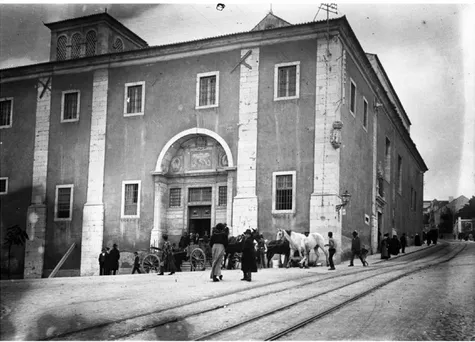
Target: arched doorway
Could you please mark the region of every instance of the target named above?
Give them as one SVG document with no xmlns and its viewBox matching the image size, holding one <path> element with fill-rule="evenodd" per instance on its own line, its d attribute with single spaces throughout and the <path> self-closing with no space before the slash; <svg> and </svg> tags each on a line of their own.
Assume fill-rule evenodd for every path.
<svg viewBox="0 0 475 342">
<path fill-rule="evenodd" d="M 177 242 L 184 231 L 195 233 L 202 236 L 206 233 L 210 235 L 212 226 L 219 222 L 231 223 L 232 213 L 232 207 L 235 172 L 234 161 L 228 145 L 217 133 L 205 129 L 195 128 L 180 133 L 175 136 L 163 147 L 158 158 L 155 171 L 153 172 L 155 188 L 154 209 L 154 226 L 151 234 L 151 245 L 158 245 L 162 234 L 166 232 L 169 236 L 170 241 Z"/>
</svg>

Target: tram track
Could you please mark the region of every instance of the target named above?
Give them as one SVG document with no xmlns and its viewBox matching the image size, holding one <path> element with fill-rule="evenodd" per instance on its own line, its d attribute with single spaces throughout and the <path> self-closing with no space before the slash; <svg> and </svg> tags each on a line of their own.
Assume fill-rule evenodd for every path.
<svg viewBox="0 0 475 342">
<path fill-rule="evenodd" d="M 276 295 L 291 288 L 296 289 L 311 285 L 354 276 L 364 276 L 353 284 L 369 279 L 365 274 L 369 272 L 377 273 L 383 270 L 403 267 L 400 262 L 390 262 L 386 264 L 379 264 L 377 268 L 370 267 L 343 274 L 330 275 L 322 277 L 321 273 L 306 275 L 295 279 L 272 284 L 264 284 L 219 295 L 208 298 L 186 303 L 172 308 L 167 308 L 116 321 L 108 322 L 74 331 L 52 336 L 46 340 L 72 340 L 91 339 L 91 335 L 97 340 L 113 340 L 131 337 L 151 329 L 177 323 L 193 317 L 224 309 L 243 301 L 242 295 L 251 291 L 257 293 L 244 299 L 248 301 L 266 296 Z M 404 255 L 405 260 L 418 259 L 412 262 L 422 259 L 418 256 L 429 254 L 426 249 L 412 254 L 418 255 Z M 448 245 L 434 246 L 439 250 L 444 250 Z M 352 285 L 352 283 L 333 289 L 333 291 Z M 181 309 L 189 313 L 180 314 Z M 436 255 L 435 260 L 441 257 Z M 238 325 L 246 324 L 242 322 Z M 235 299 L 231 300 L 234 295 Z"/>
</svg>

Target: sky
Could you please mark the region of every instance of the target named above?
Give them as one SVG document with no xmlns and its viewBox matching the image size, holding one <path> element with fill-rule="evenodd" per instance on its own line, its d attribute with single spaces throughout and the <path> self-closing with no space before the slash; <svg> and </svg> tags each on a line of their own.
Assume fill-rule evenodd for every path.
<svg viewBox="0 0 475 342">
<path fill-rule="evenodd" d="M 338 4 L 338 14 L 331 14 L 330 18 L 346 16 L 361 45 L 366 52 L 377 54 L 412 123 L 410 135 L 429 169 L 424 176 L 424 200 L 456 198 L 462 194 L 469 198 L 475 194 L 475 5 L 467 3 L 450 4 L 436 3 L 364 3 L 345 2 Z M 223 0 L 218 0 L 226 5 L 223 11 L 216 10 L 216 2 L 187 2 L 149 3 L 132 5 L 124 3 L 42 3 L 30 4 L 17 2 L 0 4 L 0 69 L 44 62 L 49 60 L 50 30 L 42 24 L 101 12 L 105 10 L 146 41 L 151 46 L 159 45 L 251 30 L 271 9 L 274 14 L 294 24 L 326 19 L 326 13 L 319 9 L 320 4 L 301 1 L 297 4 L 286 1 L 269 3 L 258 1 L 245 3 L 236 1 L 229 3 Z"/>
</svg>

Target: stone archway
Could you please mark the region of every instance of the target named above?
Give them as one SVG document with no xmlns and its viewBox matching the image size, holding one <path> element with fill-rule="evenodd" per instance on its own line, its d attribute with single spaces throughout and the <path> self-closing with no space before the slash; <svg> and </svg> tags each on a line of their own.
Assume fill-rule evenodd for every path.
<svg viewBox="0 0 475 342">
<path fill-rule="evenodd" d="M 154 221 L 151 236 L 151 244 L 156 245 L 160 242 L 162 233 L 166 233 L 174 239 L 181 234 L 183 230 L 187 230 L 190 223 L 189 210 L 198 206 L 202 208 L 207 208 L 209 217 L 208 226 L 214 225 L 218 222 L 231 222 L 232 214 L 232 197 L 235 175 L 234 160 L 230 148 L 223 138 L 214 132 L 206 129 L 194 128 L 182 132 L 171 138 L 162 149 L 157 160 L 155 169 L 152 173 L 154 177 Z M 189 192 L 192 189 L 204 189 L 208 195 L 198 201 L 193 198 L 188 198 Z"/>
</svg>

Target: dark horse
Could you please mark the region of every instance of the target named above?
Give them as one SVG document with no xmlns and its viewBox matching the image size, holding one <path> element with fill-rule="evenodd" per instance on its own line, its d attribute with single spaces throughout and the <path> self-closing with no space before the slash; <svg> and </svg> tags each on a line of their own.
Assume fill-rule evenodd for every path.
<svg viewBox="0 0 475 342">
<path fill-rule="evenodd" d="M 232 236 L 228 238 L 228 246 L 226 247 L 225 254 L 223 262 L 223 268 L 226 264 L 226 259 L 228 262 L 227 269 L 232 269 L 234 266 L 234 257 L 236 253 L 242 253 L 243 247 L 244 237 L 244 233 L 236 237 Z M 257 229 L 252 229 L 252 233 L 251 237 L 257 241 L 259 235 Z M 229 229 L 227 226 L 226 230 L 229 234 Z"/>
<path fill-rule="evenodd" d="M 289 242 L 288 241 L 284 239 L 285 240 L 274 240 L 270 241 L 267 245 L 267 265 L 268 269 L 270 266 L 270 262 L 272 258 L 275 254 L 284 254 L 285 256 L 284 264 L 288 263 L 290 252 Z"/>
</svg>

